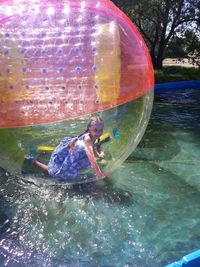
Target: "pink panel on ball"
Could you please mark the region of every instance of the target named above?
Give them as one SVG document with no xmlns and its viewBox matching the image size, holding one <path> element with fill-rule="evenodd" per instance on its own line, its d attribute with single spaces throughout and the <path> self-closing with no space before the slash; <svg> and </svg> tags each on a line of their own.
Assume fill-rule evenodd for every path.
<svg viewBox="0 0 200 267">
<path fill-rule="evenodd" d="M 32 125 L 66 120 L 108 109 L 135 99 L 145 94 L 153 88 L 154 82 L 152 64 L 146 47 L 139 33 L 129 19 L 109 1 L 38 1 L 30 1 L 16 0 L 14 1 L 0 1 L 0 122 L 0 128 L 5 128 Z"/>
</svg>

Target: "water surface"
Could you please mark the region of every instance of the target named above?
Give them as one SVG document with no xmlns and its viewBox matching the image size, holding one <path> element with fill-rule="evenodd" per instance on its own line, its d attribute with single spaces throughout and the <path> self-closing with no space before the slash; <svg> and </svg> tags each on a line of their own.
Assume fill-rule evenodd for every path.
<svg viewBox="0 0 200 267">
<path fill-rule="evenodd" d="M 199 136 L 200 120 L 200 90 L 187 89 L 166 93 L 156 94 L 152 116 L 146 132 L 138 147 L 125 163 L 107 180 L 88 184 L 71 186 L 51 184 L 39 181 L 30 181 L 12 176 L 4 170 L 0 170 L 0 266 L 18 267 L 33 266 L 120 266 L 143 267 L 160 267 L 179 258 L 188 253 L 199 248 L 200 232 L 199 233 L 200 213 L 199 203 L 200 199 L 200 140 Z"/>
</svg>

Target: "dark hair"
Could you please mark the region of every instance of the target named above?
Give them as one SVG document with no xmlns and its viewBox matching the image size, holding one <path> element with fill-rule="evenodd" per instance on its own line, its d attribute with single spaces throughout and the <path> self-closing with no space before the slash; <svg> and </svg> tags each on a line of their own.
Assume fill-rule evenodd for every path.
<svg viewBox="0 0 200 267">
<path fill-rule="evenodd" d="M 89 128 L 89 126 L 90 128 L 93 122 L 98 123 L 99 122 L 103 122 L 102 118 L 95 116 L 97 117 L 91 117 L 87 125 L 87 127 L 85 131 L 78 136 L 78 138 L 82 136 L 83 135 L 88 132 Z"/>
<path fill-rule="evenodd" d="M 98 123 L 99 122 L 103 122 L 102 118 L 98 117 L 91 117 L 91 118 L 87 125 L 87 131 L 89 128 L 89 126 L 90 128 L 93 122 Z"/>
</svg>

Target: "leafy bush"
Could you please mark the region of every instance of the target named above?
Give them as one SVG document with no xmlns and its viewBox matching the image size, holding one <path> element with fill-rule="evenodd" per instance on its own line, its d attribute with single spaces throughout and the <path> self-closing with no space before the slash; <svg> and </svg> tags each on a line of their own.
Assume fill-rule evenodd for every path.
<svg viewBox="0 0 200 267">
<path fill-rule="evenodd" d="M 183 67 L 177 66 L 170 66 L 166 67 L 162 67 L 164 68 L 161 70 L 155 70 L 155 81 L 156 83 L 169 82 L 183 81 L 190 80 L 200 80 L 200 68 Z"/>
</svg>

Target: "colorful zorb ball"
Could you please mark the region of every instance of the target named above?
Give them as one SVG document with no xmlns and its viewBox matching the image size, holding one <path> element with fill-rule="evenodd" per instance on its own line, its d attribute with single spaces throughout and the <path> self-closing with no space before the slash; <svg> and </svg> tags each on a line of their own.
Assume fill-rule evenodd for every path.
<svg viewBox="0 0 200 267">
<path fill-rule="evenodd" d="M 2 0 L 0 4 L 0 149 L 0 166 L 18 174 L 21 170 L 24 153 L 31 149 L 37 152 L 37 147 L 43 145 L 57 145 L 62 137 L 68 135 L 78 134 L 86 128 L 86 122 L 92 116 L 97 114 L 101 116 L 105 123 L 105 132 L 110 136 L 110 141 L 105 144 L 105 151 L 109 157 L 104 164 L 104 169 L 111 171 L 124 161 L 134 149 L 140 140 L 147 124 L 152 104 L 154 80 L 151 60 L 145 44 L 138 31 L 129 19 L 109 0 L 66 1 L 54 0 Z"/>
</svg>

